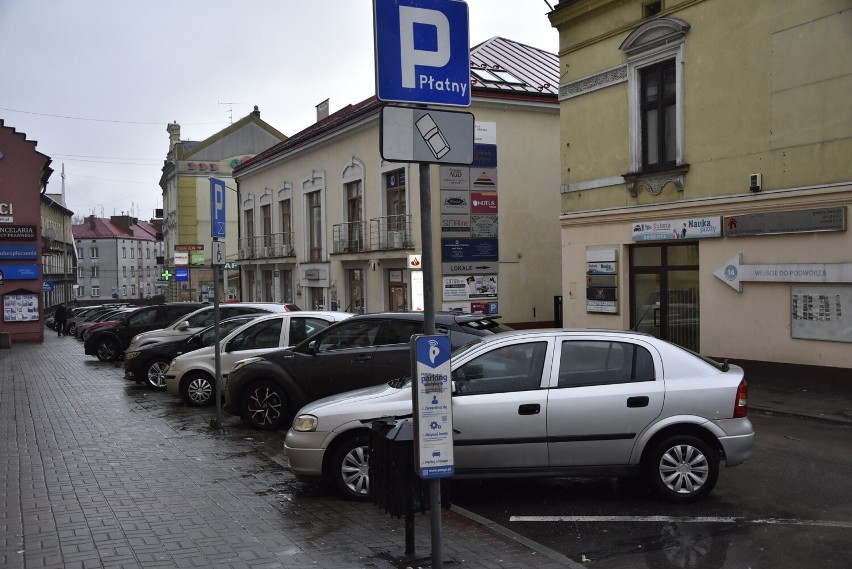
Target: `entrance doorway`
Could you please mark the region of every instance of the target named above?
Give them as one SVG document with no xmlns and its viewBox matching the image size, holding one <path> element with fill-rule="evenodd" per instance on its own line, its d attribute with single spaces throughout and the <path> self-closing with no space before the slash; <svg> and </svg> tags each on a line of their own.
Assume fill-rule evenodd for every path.
<svg viewBox="0 0 852 569">
<path fill-rule="evenodd" d="M 630 253 L 631 329 L 648 333 L 696 352 L 700 350 L 699 325 L 699 269 L 698 242 L 691 243 L 640 245 L 632 246 Z"/>
</svg>

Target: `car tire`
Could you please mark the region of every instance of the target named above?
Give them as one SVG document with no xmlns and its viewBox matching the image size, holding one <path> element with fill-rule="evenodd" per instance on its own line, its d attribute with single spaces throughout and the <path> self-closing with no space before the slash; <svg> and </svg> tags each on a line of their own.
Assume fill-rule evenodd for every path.
<svg viewBox="0 0 852 569">
<path fill-rule="evenodd" d="M 169 360 L 153 360 L 146 365 L 145 371 L 146 383 L 149 388 L 162 391 L 166 389 L 165 377 L 165 373 L 169 365 Z"/>
<path fill-rule="evenodd" d="M 66 330 L 67 335 L 75 336 L 76 338 L 76 325 L 77 324 L 73 323 L 67 327 L 67 332 Z"/>
<path fill-rule="evenodd" d="M 186 402 L 192 406 L 199 407 L 209 406 L 215 401 L 215 382 L 213 378 L 207 374 L 202 372 L 189 373 L 184 382 L 184 387 L 183 391 Z"/>
<path fill-rule="evenodd" d="M 96 355 L 99 360 L 105 362 L 110 362 L 115 361 L 118 357 L 119 350 L 117 340 L 110 338 L 103 338 L 97 342 L 96 349 Z"/>
<path fill-rule="evenodd" d="M 344 498 L 356 501 L 366 501 L 370 499 L 369 490 L 369 456 L 370 452 L 369 439 L 365 433 L 346 437 L 335 446 L 328 465 L 328 479 L 333 485 L 335 490 Z"/>
<path fill-rule="evenodd" d="M 251 426 L 261 430 L 276 430 L 285 425 L 289 417 L 288 400 L 286 392 L 274 382 L 269 380 L 260 380 L 252 383 L 247 390 L 244 401 L 244 415 Z"/>
<path fill-rule="evenodd" d="M 677 435 L 668 438 L 659 443 L 650 454 L 646 469 L 646 473 L 649 483 L 656 493 L 668 501 L 682 503 L 697 501 L 709 494 L 717 482 L 719 471 L 719 457 L 716 450 L 700 438 L 688 435 Z"/>
</svg>

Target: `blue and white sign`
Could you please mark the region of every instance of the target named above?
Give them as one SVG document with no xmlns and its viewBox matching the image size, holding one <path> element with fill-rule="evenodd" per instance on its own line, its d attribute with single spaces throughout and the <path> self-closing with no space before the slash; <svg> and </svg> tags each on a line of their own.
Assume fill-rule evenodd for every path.
<svg viewBox="0 0 852 569">
<path fill-rule="evenodd" d="M 175 268 L 174 277 L 175 275 L 175 281 L 188 281 L 189 270 L 186 268 Z"/>
<path fill-rule="evenodd" d="M 412 385 L 415 416 L 414 423 L 416 439 L 416 462 L 419 475 L 422 479 L 443 478 L 452 476 L 454 471 L 451 375 L 451 345 L 448 335 L 417 335 L 412 338 L 412 343 L 414 378 Z"/>
<path fill-rule="evenodd" d="M 0 259 L 5 260 L 36 260 L 38 257 L 38 252 L 37 245 L 0 245 Z"/>
<path fill-rule="evenodd" d="M 215 238 L 224 238 L 226 235 L 226 190 L 224 181 L 216 178 L 210 178 L 211 221 L 211 236 Z"/>
<path fill-rule="evenodd" d="M 35 280 L 39 279 L 39 264 L 21 264 L 19 265 L 0 265 L 0 275 L 2 275 L 5 280 Z"/>
<path fill-rule="evenodd" d="M 43 281 L 42 286 L 43 293 L 44 292 L 53 292 L 54 290 L 54 283 L 51 281 Z"/>
<path fill-rule="evenodd" d="M 459 0 L 373 0 L 377 96 L 381 101 L 389 101 L 456 106 L 471 106 L 470 75 L 469 20 L 467 3 Z"/>
</svg>

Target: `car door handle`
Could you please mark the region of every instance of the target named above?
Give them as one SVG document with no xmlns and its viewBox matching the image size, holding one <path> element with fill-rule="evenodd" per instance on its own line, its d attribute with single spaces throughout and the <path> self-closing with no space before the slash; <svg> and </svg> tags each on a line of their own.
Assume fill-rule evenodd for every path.
<svg viewBox="0 0 852 569">
<path fill-rule="evenodd" d="M 521 404 L 518 409 L 518 415 L 535 415 L 540 413 L 540 404 Z"/>
<path fill-rule="evenodd" d="M 372 359 L 372 356 L 368 355 L 362 355 L 353 358 L 353 361 L 358 362 L 364 362 L 368 361 Z"/>
<path fill-rule="evenodd" d="M 629 397 L 627 400 L 627 408 L 646 407 L 649 405 L 649 396 L 636 396 L 634 397 Z"/>
</svg>

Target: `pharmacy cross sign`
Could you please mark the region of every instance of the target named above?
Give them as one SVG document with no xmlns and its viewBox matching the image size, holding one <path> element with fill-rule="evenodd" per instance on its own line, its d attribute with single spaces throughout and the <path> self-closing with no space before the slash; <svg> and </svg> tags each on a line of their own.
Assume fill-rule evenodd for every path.
<svg viewBox="0 0 852 569">
<path fill-rule="evenodd" d="M 167 269 L 161 273 L 161 276 L 162 280 L 168 280 L 174 275 Z"/>
</svg>

